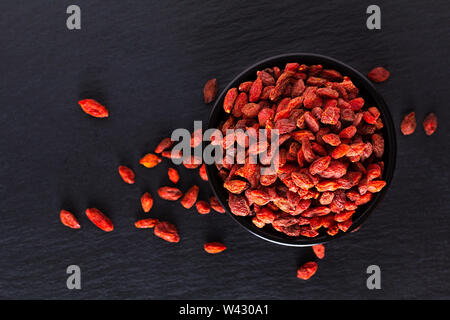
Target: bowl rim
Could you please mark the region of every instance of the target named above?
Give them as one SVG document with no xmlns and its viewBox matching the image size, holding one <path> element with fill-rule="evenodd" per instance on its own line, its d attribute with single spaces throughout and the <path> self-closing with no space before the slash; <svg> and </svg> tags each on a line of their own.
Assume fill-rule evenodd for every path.
<svg viewBox="0 0 450 320">
<path fill-rule="evenodd" d="M 224 112 L 222 106 L 224 97 L 227 91 L 232 87 L 236 87 L 242 82 L 246 80 L 251 74 L 255 75 L 257 70 L 261 70 L 267 67 L 266 64 L 272 64 L 270 67 L 291 62 L 299 62 L 307 64 L 321 64 L 325 66 L 336 70 L 345 75 L 349 76 L 359 89 L 366 92 L 365 99 L 369 96 L 376 106 L 380 109 L 384 124 L 383 135 L 385 142 L 385 148 L 383 159 L 385 162 L 383 177 L 387 184 L 369 203 L 365 204 L 351 226 L 346 232 L 339 232 L 336 236 L 331 236 L 327 234 L 320 235 L 316 238 L 296 237 L 290 237 L 274 230 L 276 232 L 269 232 L 265 230 L 267 227 L 260 229 L 255 226 L 248 217 L 243 217 L 235 216 L 229 209 L 228 202 L 218 193 L 218 188 L 224 189 L 221 185 L 217 183 L 217 170 L 214 164 L 205 165 L 209 183 L 215 196 L 224 208 L 228 215 L 242 227 L 254 235 L 269 242 L 285 246 L 302 247 L 307 247 L 332 241 L 350 233 L 361 226 L 383 199 L 391 184 L 395 172 L 397 147 L 394 123 L 389 110 L 384 100 L 381 95 L 371 82 L 364 75 L 354 68 L 343 62 L 325 55 L 310 53 L 287 53 L 268 57 L 246 68 L 229 82 L 217 98 L 210 112 L 208 123 L 208 129 L 217 128 L 218 122 L 213 120 L 217 115 Z M 312 59 L 315 62 L 307 62 Z M 386 158 L 389 159 L 386 165 Z M 203 145 L 207 145 L 206 141 Z"/>
</svg>

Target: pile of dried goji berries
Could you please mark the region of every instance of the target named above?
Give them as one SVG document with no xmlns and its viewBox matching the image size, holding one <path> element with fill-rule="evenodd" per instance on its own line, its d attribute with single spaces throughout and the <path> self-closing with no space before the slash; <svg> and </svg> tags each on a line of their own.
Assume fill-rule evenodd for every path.
<svg viewBox="0 0 450 320">
<path fill-rule="evenodd" d="M 381 159 L 384 152 L 383 124 L 378 107 L 367 104 L 350 78 L 342 75 L 336 70 L 325 69 L 320 65 L 307 65 L 296 63 L 288 63 L 282 71 L 277 66 L 258 71 L 255 80 L 241 83 L 238 88 L 231 88 L 225 96 L 223 107 L 228 116 L 220 125 L 227 148 L 234 145 L 236 139 L 227 136 L 227 130 L 252 128 L 256 130 L 265 128 L 268 142 L 247 150 L 246 164 L 237 164 L 227 153 L 223 162 L 217 168 L 229 193 L 228 203 L 232 213 L 239 216 L 249 216 L 257 227 L 262 228 L 269 224 L 276 230 L 292 237 L 317 237 L 322 227 L 330 235 L 336 235 L 340 230 L 346 232 L 352 224 L 352 216 L 358 207 L 369 202 L 375 192 L 379 192 L 387 183 L 382 179 L 384 164 Z M 248 157 L 270 150 L 270 131 L 277 128 L 279 135 L 279 170 L 268 175 L 261 175 L 260 168 L 269 165 L 271 155 L 266 156 L 267 161 L 252 164 Z"/>
</svg>

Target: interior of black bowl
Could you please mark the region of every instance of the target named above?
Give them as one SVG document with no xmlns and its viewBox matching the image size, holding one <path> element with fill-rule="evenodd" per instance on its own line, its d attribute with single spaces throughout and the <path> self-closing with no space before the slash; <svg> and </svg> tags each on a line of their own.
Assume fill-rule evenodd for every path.
<svg viewBox="0 0 450 320">
<path fill-rule="evenodd" d="M 316 238 L 296 237 L 291 237 L 277 231 L 270 225 L 260 229 L 253 224 L 250 217 L 240 217 L 231 213 L 228 204 L 228 191 L 224 188 L 215 165 L 206 165 L 209 181 L 216 196 L 231 217 L 254 235 L 269 241 L 280 244 L 294 246 L 310 246 L 315 244 L 324 243 L 350 233 L 361 225 L 382 199 L 388 189 L 391 182 L 395 166 L 396 156 L 396 144 L 394 127 L 391 115 L 383 99 L 378 93 L 370 81 L 359 72 L 344 63 L 322 55 L 302 53 L 294 53 L 272 57 L 259 62 L 244 71 L 228 84 L 216 101 L 210 115 L 208 128 L 217 128 L 221 121 L 225 120 L 227 115 L 223 109 L 223 102 L 226 92 L 233 87 L 238 87 L 240 83 L 247 81 L 254 81 L 257 71 L 276 66 L 283 70 L 286 63 L 295 62 L 308 65 L 315 64 L 320 64 L 326 69 L 335 69 L 345 76 L 349 76 L 360 91 L 360 96 L 364 98 L 365 103 L 376 107 L 380 110 L 384 126 L 382 130 L 385 142 L 385 150 L 383 159 L 385 166 L 382 178 L 388 183 L 380 192 L 375 194 L 371 201 L 363 206 L 359 206 L 353 217 L 353 224 L 346 233 L 340 232 L 335 236 L 331 236 L 322 230 Z"/>
</svg>

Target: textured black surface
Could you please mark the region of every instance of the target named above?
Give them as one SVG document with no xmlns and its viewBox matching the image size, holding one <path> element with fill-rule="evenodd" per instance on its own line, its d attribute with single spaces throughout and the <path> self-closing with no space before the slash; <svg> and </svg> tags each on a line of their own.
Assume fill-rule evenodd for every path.
<svg viewBox="0 0 450 320">
<path fill-rule="evenodd" d="M 448 104 L 449 4 L 444 1 L 379 1 L 382 10 L 382 31 L 368 31 L 365 26 L 367 1 L 251 1 L 199 1 L 192 3 L 177 1 L 22 1 L 2 0 L 0 4 L 0 103 L 1 107 L 0 172 L 1 223 L 0 228 L 0 298 L 78 298 L 223 299 L 450 298 L 449 243 L 449 111 Z M 208 78 L 217 77 L 222 87 L 244 68 L 263 58 L 285 52 L 310 52 L 328 55 L 347 63 L 366 74 L 373 66 L 384 65 L 392 72 L 391 80 L 379 86 L 397 125 L 398 148 L 397 168 L 392 185 L 384 200 L 359 232 L 329 244 L 326 259 L 320 262 L 317 276 L 306 283 L 295 278 L 296 266 L 312 257 L 311 250 L 285 247 L 268 243 L 251 235 L 225 215 L 200 216 L 158 199 L 151 215 L 176 222 L 183 241 L 173 246 L 154 237 L 151 232 L 137 230 L 132 226 L 139 213 L 138 199 L 144 189 L 156 194 L 157 187 L 167 183 L 167 162 L 152 171 L 136 165 L 140 156 L 151 149 L 174 128 L 191 127 L 194 119 L 206 120 L 210 109 L 202 103 L 201 87 Z M 414 136 L 402 137 L 398 127 L 403 114 L 415 109 L 419 123 L 430 110 L 436 112 L 440 121 L 437 134 L 426 137 L 420 126 Z M 110 108 L 111 116 L 108 120 L 93 119 L 83 114 L 75 102 L 86 95 L 101 99 Z M 113 233 L 105 234 L 94 227 L 82 213 L 87 206 L 97 206 L 109 214 L 117 227 Z M 65 8 L 75 2 L 82 8 L 82 31 L 67 31 Z M 61 207 L 73 210 L 80 218 L 83 228 L 79 231 L 68 230 L 59 223 L 58 212 Z M 82 270 L 82 291 L 71 291 L 66 288 L 66 266 L 78 264 Z M 380 265 L 382 272 L 382 290 L 371 291 L 366 288 L 366 267 L 372 264 Z M 135 168 L 138 178 L 135 186 L 125 185 L 116 174 L 119 162 Z M 230 248 L 223 254 L 211 257 L 202 251 L 205 240 L 223 240 Z M 194 182 L 201 183 L 201 198 L 209 196 L 208 184 L 199 181 L 196 173 L 181 169 L 183 190 Z"/>
</svg>

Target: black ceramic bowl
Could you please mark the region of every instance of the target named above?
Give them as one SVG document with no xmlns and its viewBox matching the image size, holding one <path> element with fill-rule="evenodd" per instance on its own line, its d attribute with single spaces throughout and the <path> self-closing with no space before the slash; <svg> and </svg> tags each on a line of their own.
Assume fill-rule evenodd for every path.
<svg viewBox="0 0 450 320">
<path fill-rule="evenodd" d="M 255 226 L 249 217 L 236 216 L 230 212 L 228 204 L 228 192 L 224 188 L 215 165 L 207 165 L 206 168 L 210 183 L 216 196 L 231 217 L 251 233 L 261 238 L 274 243 L 291 246 L 309 246 L 330 241 L 350 233 L 361 225 L 374 210 L 388 189 L 393 175 L 396 159 L 396 140 L 392 117 L 383 99 L 369 80 L 356 70 L 344 63 L 323 55 L 303 53 L 291 53 L 272 57 L 261 61 L 246 69 L 228 84 L 217 99 L 210 115 L 208 128 L 217 128 L 220 122 L 227 118 L 223 108 L 223 100 L 227 91 L 245 81 L 253 81 L 256 77 L 256 71 L 270 67 L 277 66 L 282 70 L 287 62 L 303 63 L 308 65 L 315 64 L 321 64 L 324 68 L 337 70 L 343 75 L 349 76 L 360 91 L 361 95 L 369 105 L 377 106 L 380 111 L 384 126 L 382 130 L 385 141 L 385 150 L 383 160 L 385 165 L 383 178 L 387 183 L 381 192 L 377 193 L 369 203 L 358 208 L 353 217 L 353 224 L 346 233 L 340 232 L 335 236 L 330 236 L 322 231 L 316 238 L 296 237 L 290 237 L 277 231 L 270 225 L 260 229 Z"/>
</svg>

